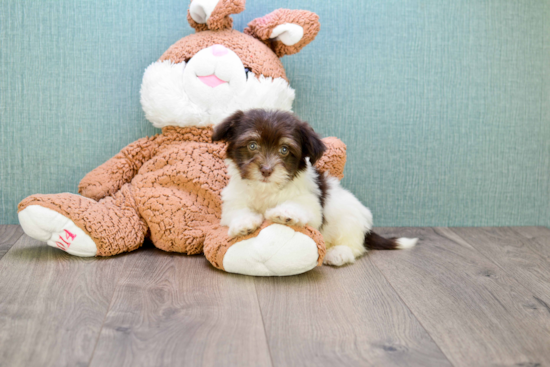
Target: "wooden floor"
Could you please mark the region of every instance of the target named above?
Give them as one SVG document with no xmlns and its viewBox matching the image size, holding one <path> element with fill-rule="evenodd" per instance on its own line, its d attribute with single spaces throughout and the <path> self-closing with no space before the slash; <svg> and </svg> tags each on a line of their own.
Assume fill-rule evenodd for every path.
<svg viewBox="0 0 550 367">
<path fill-rule="evenodd" d="M 407 251 L 373 252 L 352 265 L 342 268 L 320 267 L 304 275 L 282 278 L 256 278 L 229 274 L 216 270 L 201 256 L 191 257 L 165 253 L 150 246 L 129 254 L 103 259 L 85 259 L 74 257 L 27 237 L 18 226 L 0 226 L 0 366 L 364 366 L 550 366 L 550 229 L 540 227 L 494 228 L 381 228 L 377 231 L 384 235 L 417 236 L 422 240 L 415 249 Z"/>
</svg>

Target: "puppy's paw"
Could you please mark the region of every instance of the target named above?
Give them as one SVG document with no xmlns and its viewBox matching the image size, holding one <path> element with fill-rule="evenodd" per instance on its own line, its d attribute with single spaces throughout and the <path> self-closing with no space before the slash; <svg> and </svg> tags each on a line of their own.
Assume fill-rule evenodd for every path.
<svg viewBox="0 0 550 367">
<path fill-rule="evenodd" d="M 328 249 L 325 256 L 323 262 L 325 265 L 340 266 L 347 264 L 355 263 L 355 257 L 352 252 L 352 251 L 349 247 L 342 245 L 338 245 L 340 246 L 335 246 Z"/>
<path fill-rule="evenodd" d="M 243 236 L 253 233 L 256 229 L 260 227 L 263 222 L 263 216 L 259 214 L 249 214 L 233 219 L 229 228 L 228 235 L 231 238 Z"/>
<path fill-rule="evenodd" d="M 297 207 L 284 205 L 281 205 L 274 208 L 267 210 L 265 214 L 266 218 L 267 219 L 273 222 L 281 224 L 294 226 L 298 226 L 302 227 L 306 225 L 308 221 L 307 213 L 303 210 Z"/>
</svg>

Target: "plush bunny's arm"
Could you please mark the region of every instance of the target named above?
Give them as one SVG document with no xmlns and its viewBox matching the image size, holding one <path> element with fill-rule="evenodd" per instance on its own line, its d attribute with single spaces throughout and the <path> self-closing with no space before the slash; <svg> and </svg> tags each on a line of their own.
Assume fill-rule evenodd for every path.
<svg viewBox="0 0 550 367">
<path fill-rule="evenodd" d="M 131 181 L 143 164 L 154 156 L 155 152 L 158 147 L 158 141 L 157 136 L 153 136 L 140 139 L 124 148 L 116 155 L 100 166 L 88 173 L 82 180 L 79 185 L 79 193 L 84 196 L 93 199 L 97 201 L 107 196 L 114 194 L 125 184 Z"/>
<path fill-rule="evenodd" d="M 342 141 L 337 138 L 333 137 L 327 137 L 322 140 L 326 146 L 326 150 L 321 159 L 318 160 L 315 165 L 317 169 L 321 172 L 328 171 L 330 175 L 339 179 L 342 179 L 344 175 L 344 171 L 346 160 L 346 145 Z"/>
</svg>

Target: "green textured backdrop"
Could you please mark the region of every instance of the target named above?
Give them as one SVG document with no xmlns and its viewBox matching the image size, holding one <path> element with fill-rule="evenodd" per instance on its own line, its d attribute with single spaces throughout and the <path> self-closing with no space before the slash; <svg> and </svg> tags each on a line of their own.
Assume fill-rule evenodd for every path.
<svg viewBox="0 0 550 367">
<path fill-rule="evenodd" d="M 339 2 L 308 0 L 249 0 L 245 12 L 235 17 L 235 28 L 242 30 L 248 21 L 280 7 L 311 9 L 321 15 L 322 29 L 317 40 L 299 54 L 282 59 L 297 94 L 295 111 L 324 135 L 338 135 L 348 146 L 348 162 L 344 184 L 374 211 L 376 226 L 550 225 L 550 0 L 423 0 L 348 0 Z M 134 140 L 157 132 L 145 119 L 138 100 L 142 71 L 175 41 L 192 32 L 186 21 L 187 0 L 0 0 L 0 223 L 17 223 L 16 204 L 32 193 L 76 192 L 80 178 Z"/>
</svg>

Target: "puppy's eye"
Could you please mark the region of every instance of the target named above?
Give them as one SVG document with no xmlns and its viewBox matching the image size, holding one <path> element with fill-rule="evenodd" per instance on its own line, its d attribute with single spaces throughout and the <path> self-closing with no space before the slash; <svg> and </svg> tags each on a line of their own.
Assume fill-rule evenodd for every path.
<svg viewBox="0 0 550 367">
<path fill-rule="evenodd" d="M 282 156 L 284 156 L 288 155 L 289 151 L 289 148 L 286 146 L 282 146 L 279 151 Z"/>
<path fill-rule="evenodd" d="M 258 146 L 256 142 L 252 142 L 248 143 L 248 148 L 250 151 L 254 151 L 258 149 Z"/>
</svg>

